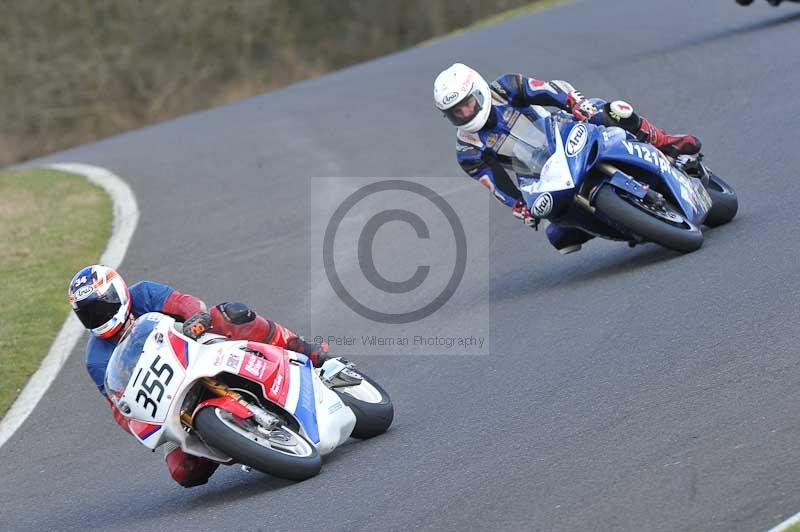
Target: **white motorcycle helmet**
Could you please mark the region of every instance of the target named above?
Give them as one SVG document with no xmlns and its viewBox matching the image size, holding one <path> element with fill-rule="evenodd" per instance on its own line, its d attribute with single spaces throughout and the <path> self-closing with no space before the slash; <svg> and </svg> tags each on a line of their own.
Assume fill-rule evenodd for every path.
<svg viewBox="0 0 800 532">
<path fill-rule="evenodd" d="M 491 113 L 492 101 L 490 88 L 488 84 L 478 72 L 461 63 L 455 63 L 438 75 L 434 83 L 434 99 L 436 107 L 456 126 L 460 129 L 470 133 L 475 133 L 484 127 Z"/>
</svg>

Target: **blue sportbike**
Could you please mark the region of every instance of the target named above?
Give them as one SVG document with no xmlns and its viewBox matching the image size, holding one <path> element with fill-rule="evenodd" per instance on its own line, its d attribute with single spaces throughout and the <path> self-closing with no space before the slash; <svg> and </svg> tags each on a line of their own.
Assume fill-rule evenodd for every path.
<svg viewBox="0 0 800 532">
<path fill-rule="evenodd" d="M 597 237 L 628 242 L 631 246 L 649 241 L 680 252 L 691 252 L 701 247 L 703 239 L 701 225 L 713 227 L 729 222 L 737 212 L 739 202 L 733 189 L 704 165 L 700 156 L 671 159 L 650 144 L 637 141 L 635 137 L 617 127 L 603 127 L 576 121 L 564 113 L 552 114 L 543 108 L 534 106 L 517 120 L 501 150 L 517 176 L 519 187 L 531 213 L 536 219 L 546 219 L 559 226 L 577 228 Z"/>
</svg>

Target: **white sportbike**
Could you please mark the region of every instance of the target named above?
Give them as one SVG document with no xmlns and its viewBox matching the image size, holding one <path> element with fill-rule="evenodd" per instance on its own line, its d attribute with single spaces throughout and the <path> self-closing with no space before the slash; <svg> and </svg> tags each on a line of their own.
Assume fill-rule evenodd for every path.
<svg viewBox="0 0 800 532">
<path fill-rule="evenodd" d="M 342 359 L 329 359 L 320 369 L 313 368 L 307 356 L 274 346 L 250 341 L 235 341 L 208 333 L 196 341 L 184 335 L 174 318 L 158 313 L 147 313 L 138 318 L 111 356 L 105 377 L 105 387 L 109 397 L 127 419 L 131 433 L 146 447 L 154 449 L 168 442 L 179 445 L 185 453 L 227 464 L 238 463 L 271 475 L 293 480 L 304 480 L 317 474 L 322 466 L 321 456 L 331 452 L 350 437 L 369 438 L 387 430 L 393 419 L 393 405 L 387 393 L 374 381 Z"/>
</svg>

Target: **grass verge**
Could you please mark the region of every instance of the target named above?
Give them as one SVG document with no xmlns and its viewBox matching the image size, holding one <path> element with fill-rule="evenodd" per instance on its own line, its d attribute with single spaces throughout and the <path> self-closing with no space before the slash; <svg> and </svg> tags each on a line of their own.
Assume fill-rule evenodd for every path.
<svg viewBox="0 0 800 532">
<path fill-rule="evenodd" d="M 109 238 L 112 218 L 111 200 L 102 189 L 91 184 L 82 176 L 48 169 L 30 169 L 0 172 L 0 376 L 0 419 L 4 415 L 32 373 L 36 371 L 69 312 L 66 294 L 70 278 L 82 267 L 97 261 Z"/>
</svg>

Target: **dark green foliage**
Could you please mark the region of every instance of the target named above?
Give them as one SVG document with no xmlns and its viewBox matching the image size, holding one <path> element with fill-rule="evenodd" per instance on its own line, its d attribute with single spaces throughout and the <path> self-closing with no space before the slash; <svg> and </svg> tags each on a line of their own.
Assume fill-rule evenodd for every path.
<svg viewBox="0 0 800 532">
<path fill-rule="evenodd" d="M 0 31 L 2 46 L 0 59 L 0 166 L 51 151 L 263 92 L 282 85 L 401 49 L 502 11 L 526 4 L 532 0 L 400 0 L 396 1 L 242 0 L 112 0 L 0 0 Z"/>
</svg>

